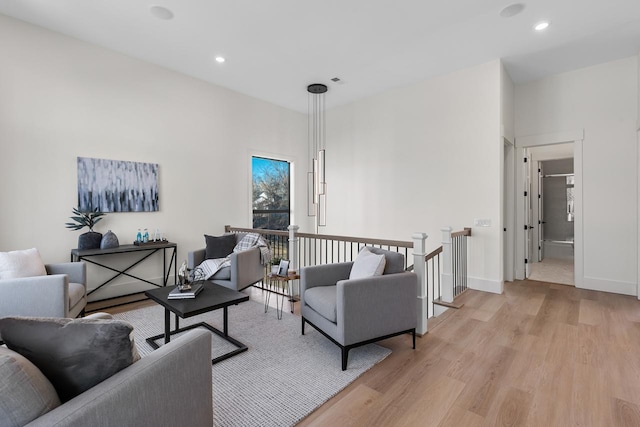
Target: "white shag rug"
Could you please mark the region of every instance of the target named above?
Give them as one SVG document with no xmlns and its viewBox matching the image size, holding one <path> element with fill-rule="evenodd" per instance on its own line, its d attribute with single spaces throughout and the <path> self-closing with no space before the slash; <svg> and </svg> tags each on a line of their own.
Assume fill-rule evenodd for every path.
<svg viewBox="0 0 640 427">
<path fill-rule="evenodd" d="M 247 351 L 212 366 L 212 373 L 214 426 L 226 427 L 239 426 L 293 426 L 364 373 L 392 353 L 389 349 L 373 344 L 353 349 L 349 353 L 347 371 L 341 371 L 341 350 L 309 325 L 305 325 L 305 336 L 301 335 L 301 318 L 285 311 L 281 320 L 277 319 L 275 309 L 271 308 L 264 314 L 264 305 L 251 301 L 229 307 L 229 335 L 248 346 Z M 114 317 L 130 322 L 134 327 L 135 342 L 142 357 L 152 351 L 145 338 L 163 333 L 164 309 L 158 305 L 113 315 Z M 180 327 L 204 321 L 221 330 L 223 323 L 223 310 L 217 310 L 187 319 L 180 319 Z M 236 348 L 213 334 L 212 358 Z M 174 314 L 171 319 L 173 329 Z M 157 342 L 163 344 L 163 338 Z"/>
</svg>

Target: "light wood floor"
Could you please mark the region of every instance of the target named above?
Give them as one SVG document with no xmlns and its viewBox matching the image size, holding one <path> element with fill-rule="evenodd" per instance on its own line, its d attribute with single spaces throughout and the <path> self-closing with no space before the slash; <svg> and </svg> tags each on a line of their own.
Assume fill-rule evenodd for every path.
<svg viewBox="0 0 640 427">
<path fill-rule="evenodd" d="M 449 310 L 425 336 L 418 339 L 416 350 L 411 350 L 410 336 L 399 336 L 380 343 L 394 350 L 392 354 L 302 421 L 299 426 L 617 426 L 640 426 L 640 303 L 635 297 L 581 290 L 573 287 L 532 281 L 519 281 L 506 285 L 503 296 L 469 290 L 462 297 L 463 307 L 458 310 Z M 262 301 L 262 291 L 253 289 L 250 298 Z"/>
</svg>

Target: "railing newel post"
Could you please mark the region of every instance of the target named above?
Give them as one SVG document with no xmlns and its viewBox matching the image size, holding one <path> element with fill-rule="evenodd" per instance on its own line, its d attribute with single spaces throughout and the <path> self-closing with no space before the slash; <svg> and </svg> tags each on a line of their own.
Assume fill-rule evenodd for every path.
<svg viewBox="0 0 640 427">
<path fill-rule="evenodd" d="M 445 227 L 441 228 L 442 234 L 443 259 L 442 278 L 441 280 L 442 292 L 441 298 L 443 302 L 449 303 L 453 303 L 454 296 L 452 270 L 452 239 L 451 237 L 452 227 Z"/>
<path fill-rule="evenodd" d="M 426 267 L 425 257 L 426 255 L 426 245 L 427 233 L 415 233 L 412 235 L 413 245 L 414 269 L 418 279 L 416 294 L 417 298 L 417 316 L 416 333 L 423 335 L 428 332 L 427 322 L 429 315 L 428 309 L 429 307 L 429 299 L 427 286 Z"/>
</svg>

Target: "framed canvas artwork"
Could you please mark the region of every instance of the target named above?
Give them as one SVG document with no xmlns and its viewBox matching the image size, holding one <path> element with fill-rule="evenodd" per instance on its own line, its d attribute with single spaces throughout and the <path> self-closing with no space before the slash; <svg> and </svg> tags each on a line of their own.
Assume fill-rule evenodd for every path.
<svg viewBox="0 0 640 427">
<path fill-rule="evenodd" d="M 77 157 L 78 201 L 79 210 L 83 212 L 97 209 L 102 212 L 151 212 L 159 210 L 158 195 L 158 164 L 137 162 Z"/>
</svg>

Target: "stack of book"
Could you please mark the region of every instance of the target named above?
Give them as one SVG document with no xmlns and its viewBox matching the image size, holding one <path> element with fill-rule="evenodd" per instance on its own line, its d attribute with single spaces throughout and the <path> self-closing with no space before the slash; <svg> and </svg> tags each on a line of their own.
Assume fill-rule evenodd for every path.
<svg viewBox="0 0 640 427">
<path fill-rule="evenodd" d="M 197 284 L 192 284 L 190 289 L 186 290 L 180 290 L 177 285 L 168 295 L 168 299 L 190 299 L 195 298 L 198 293 L 203 289 L 202 283 L 195 283 Z"/>
</svg>

